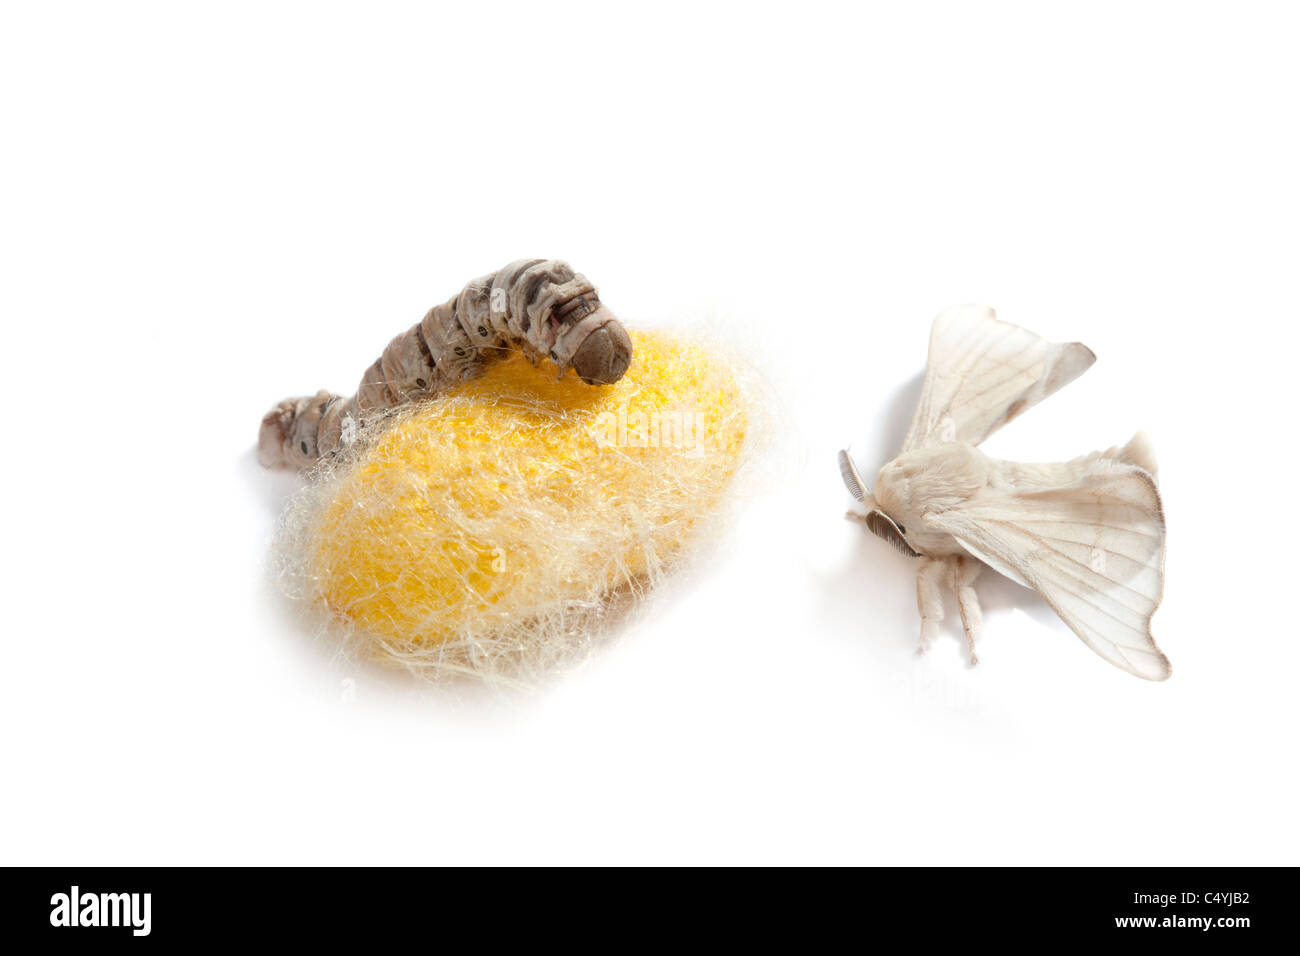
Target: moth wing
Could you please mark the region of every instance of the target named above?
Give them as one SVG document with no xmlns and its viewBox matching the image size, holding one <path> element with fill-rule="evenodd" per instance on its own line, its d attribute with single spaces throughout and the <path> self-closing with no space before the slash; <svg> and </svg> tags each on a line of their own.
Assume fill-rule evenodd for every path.
<svg viewBox="0 0 1300 956">
<path fill-rule="evenodd" d="M 1107 661 L 1144 679 L 1165 680 L 1171 672 L 1169 661 L 1154 642 L 1149 625 L 1163 593 L 1165 526 L 1158 489 L 1150 474 L 1135 465 L 1102 460 L 1074 482 L 1060 487 L 1001 493 L 988 491 L 965 505 L 926 517 L 927 526 L 952 534 L 967 551 L 1000 572 L 1036 590 L 1083 641 Z"/>
<path fill-rule="evenodd" d="M 1054 344 L 1016 325 L 997 320 L 993 310 L 985 306 L 967 305 L 948 308 L 933 321 L 926 374 L 920 399 L 903 450 L 956 440 L 977 446 L 998 428 L 1079 376 L 1095 362 L 1095 354 L 1081 343 Z"/>
</svg>

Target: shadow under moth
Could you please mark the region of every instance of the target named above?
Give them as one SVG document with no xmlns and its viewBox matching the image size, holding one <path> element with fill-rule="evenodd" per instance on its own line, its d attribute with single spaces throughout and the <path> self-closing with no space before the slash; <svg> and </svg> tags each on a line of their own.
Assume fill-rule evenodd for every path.
<svg viewBox="0 0 1300 956">
<path fill-rule="evenodd" d="M 429 310 L 422 320 L 392 340 L 363 376 L 356 393 L 348 399 L 323 390 L 314 395 L 280 401 L 262 420 L 258 445 L 258 459 L 265 467 L 284 466 L 307 468 L 352 442 L 361 426 L 395 407 L 438 395 L 478 374 L 486 362 L 517 350 L 535 365 L 549 357 L 561 375 L 570 367 L 588 384 L 611 384 L 619 380 L 630 365 L 633 349 L 629 335 L 601 300 L 593 284 L 561 260 L 518 259 L 499 271 L 469 282 L 455 297 Z"/>
<path fill-rule="evenodd" d="M 998 460 L 976 447 L 1001 426 L 1081 375 L 1095 362 L 1095 355 L 1081 343 L 1055 344 L 997 318 L 987 306 L 960 306 L 943 311 L 933 322 L 927 369 L 918 406 L 900 455 L 880 470 L 873 490 L 866 486 L 847 452 L 839 452 L 841 474 L 851 494 L 868 509 L 866 514 L 848 513 L 904 553 L 918 558 L 917 599 L 921 619 L 920 652 L 931 644 L 944 614 L 941 585 L 954 589 L 973 664 L 982 618 L 973 583 L 985 565 L 1036 591 L 1086 644 L 1112 664 L 1149 681 L 1169 678 L 1170 664 L 1153 639 L 1149 625 L 1163 592 L 1165 524 L 1157 483 L 1155 454 L 1146 436 L 1139 432 L 1125 445 L 1060 463 L 1030 464 Z"/>
</svg>

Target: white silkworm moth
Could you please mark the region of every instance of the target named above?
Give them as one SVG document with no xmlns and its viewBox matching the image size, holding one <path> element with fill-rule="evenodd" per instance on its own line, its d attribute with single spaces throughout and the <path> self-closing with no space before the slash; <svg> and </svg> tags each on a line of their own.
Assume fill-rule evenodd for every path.
<svg viewBox="0 0 1300 956">
<path fill-rule="evenodd" d="M 849 513 L 905 553 L 919 557 L 917 595 L 921 621 L 920 652 L 929 646 L 943 617 L 942 584 L 954 589 L 973 664 L 982 618 L 973 583 L 985 565 L 1036 591 L 1088 646 L 1112 664 L 1147 680 L 1165 680 L 1171 664 L 1155 643 L 1149 626 L 1163 591 L 1165 529 L 1153 448 L 1141 431 L 1126 445 L 1060 463 L 1026 464 L 993 459 L 975 447 L 1005 423 L 1078 377 L 1092 365 L 1096 356 L 1081 343 L 1055 344 L 1001 320 L 987 307 L 963 306 L 945 311 L 934 320 L 922 393 L 901 454 L 881 469 L 873 490 L 864 484 L 847 451 L 839 453 L 842 476 L 851 494 L 868 509 L 866 514 Z"/>
<path fill-rule="evenodd" d="M 599 298 L 595 286 L 562 261 L 533 259 L 515 261 L 501 270 L 468 283 L 457 296 L 431 309 L 418 324 L 394 338 L 363 376 L 356 393 L 347 399 L 326 391 L 278 403 L 262 420 L 257 454 L 264 467 L 283 465 L 305 468 L 349 443 L 359 426 L 398 405 L 433 396 L 475 375 L 484 363 L 511 350 L 521 351 L 535 364 L 548 357 L 562 374 L 570 367 L 588 384 L 610 384 L 620 379 L 630 364 L 633 348 L 627 332 Z"/>
</svg>

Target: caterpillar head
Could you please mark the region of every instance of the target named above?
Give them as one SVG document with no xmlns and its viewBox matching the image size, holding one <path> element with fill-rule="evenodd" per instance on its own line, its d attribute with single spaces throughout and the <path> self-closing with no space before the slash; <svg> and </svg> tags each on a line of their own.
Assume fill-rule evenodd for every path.
<svg viewBox="0 0 1300 956">
<path fill-rule="evenodd" d="M 549 304 L 553 343 L 550 353 L 561 373 L 571 366 L 583 381 L 591 385 L 613 384 L 623 376 L 631 362 L 633 347 L 629 335 L 612 313 L 600 300 L 595 287 L 580 274 L 574 274 L 570 280 L 554 287 L 553 298 Z"/>
<path fill-rule="evenodd" d="M 566 328 L 561 325 L 550 354 L 561 374 L 571 366 L 583 381 L 591 385 L 612 384 L 620 379 L 629 367 L 633 352 L 632 342 L 627 332 L 609 309 L 596 300 L 594 309 Z M 564 322 L 557 318 L 552 321 Z"/>
<path fill-rule="evenodd" d="M 570 363 L 582 380 L 588 384 L 612 384 L 620 379 L 630 365 L 633 349 L 631 339 L 621 324 L 603 307 L 593 314 L 593 318 L 605 313 L 608 317 L 600 326 L 588 332 L 573 353 Z"/>
</svg>

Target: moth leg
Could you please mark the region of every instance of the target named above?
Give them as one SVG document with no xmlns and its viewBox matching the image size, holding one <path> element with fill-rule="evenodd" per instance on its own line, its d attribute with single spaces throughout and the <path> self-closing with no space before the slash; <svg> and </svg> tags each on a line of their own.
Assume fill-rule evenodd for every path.
<svg viewBox="0 0 1300 956">
<path fill-rule="evenodd" d="M 969 648 L 970 661 L 972 665 L 977 664 L 976 642 L 980 635 L 982 624 L 982 613 L 973 584 L 983 568 L 979 561 L 963 556 L 956 556 L 950 560 L 952 586 L 957 598 L 958 605 Z"/>
<path fill-rule="evenodd" d="M 940 585 L 946 566 L 946 561 L 924 557 L 919 562 L 916 580 L 918 609 L 921 617 L 921 628 L 917 654 L 923 654 L 928 650 L 938 632 L 938 626 L 945 616 Z"/>
</svg>

